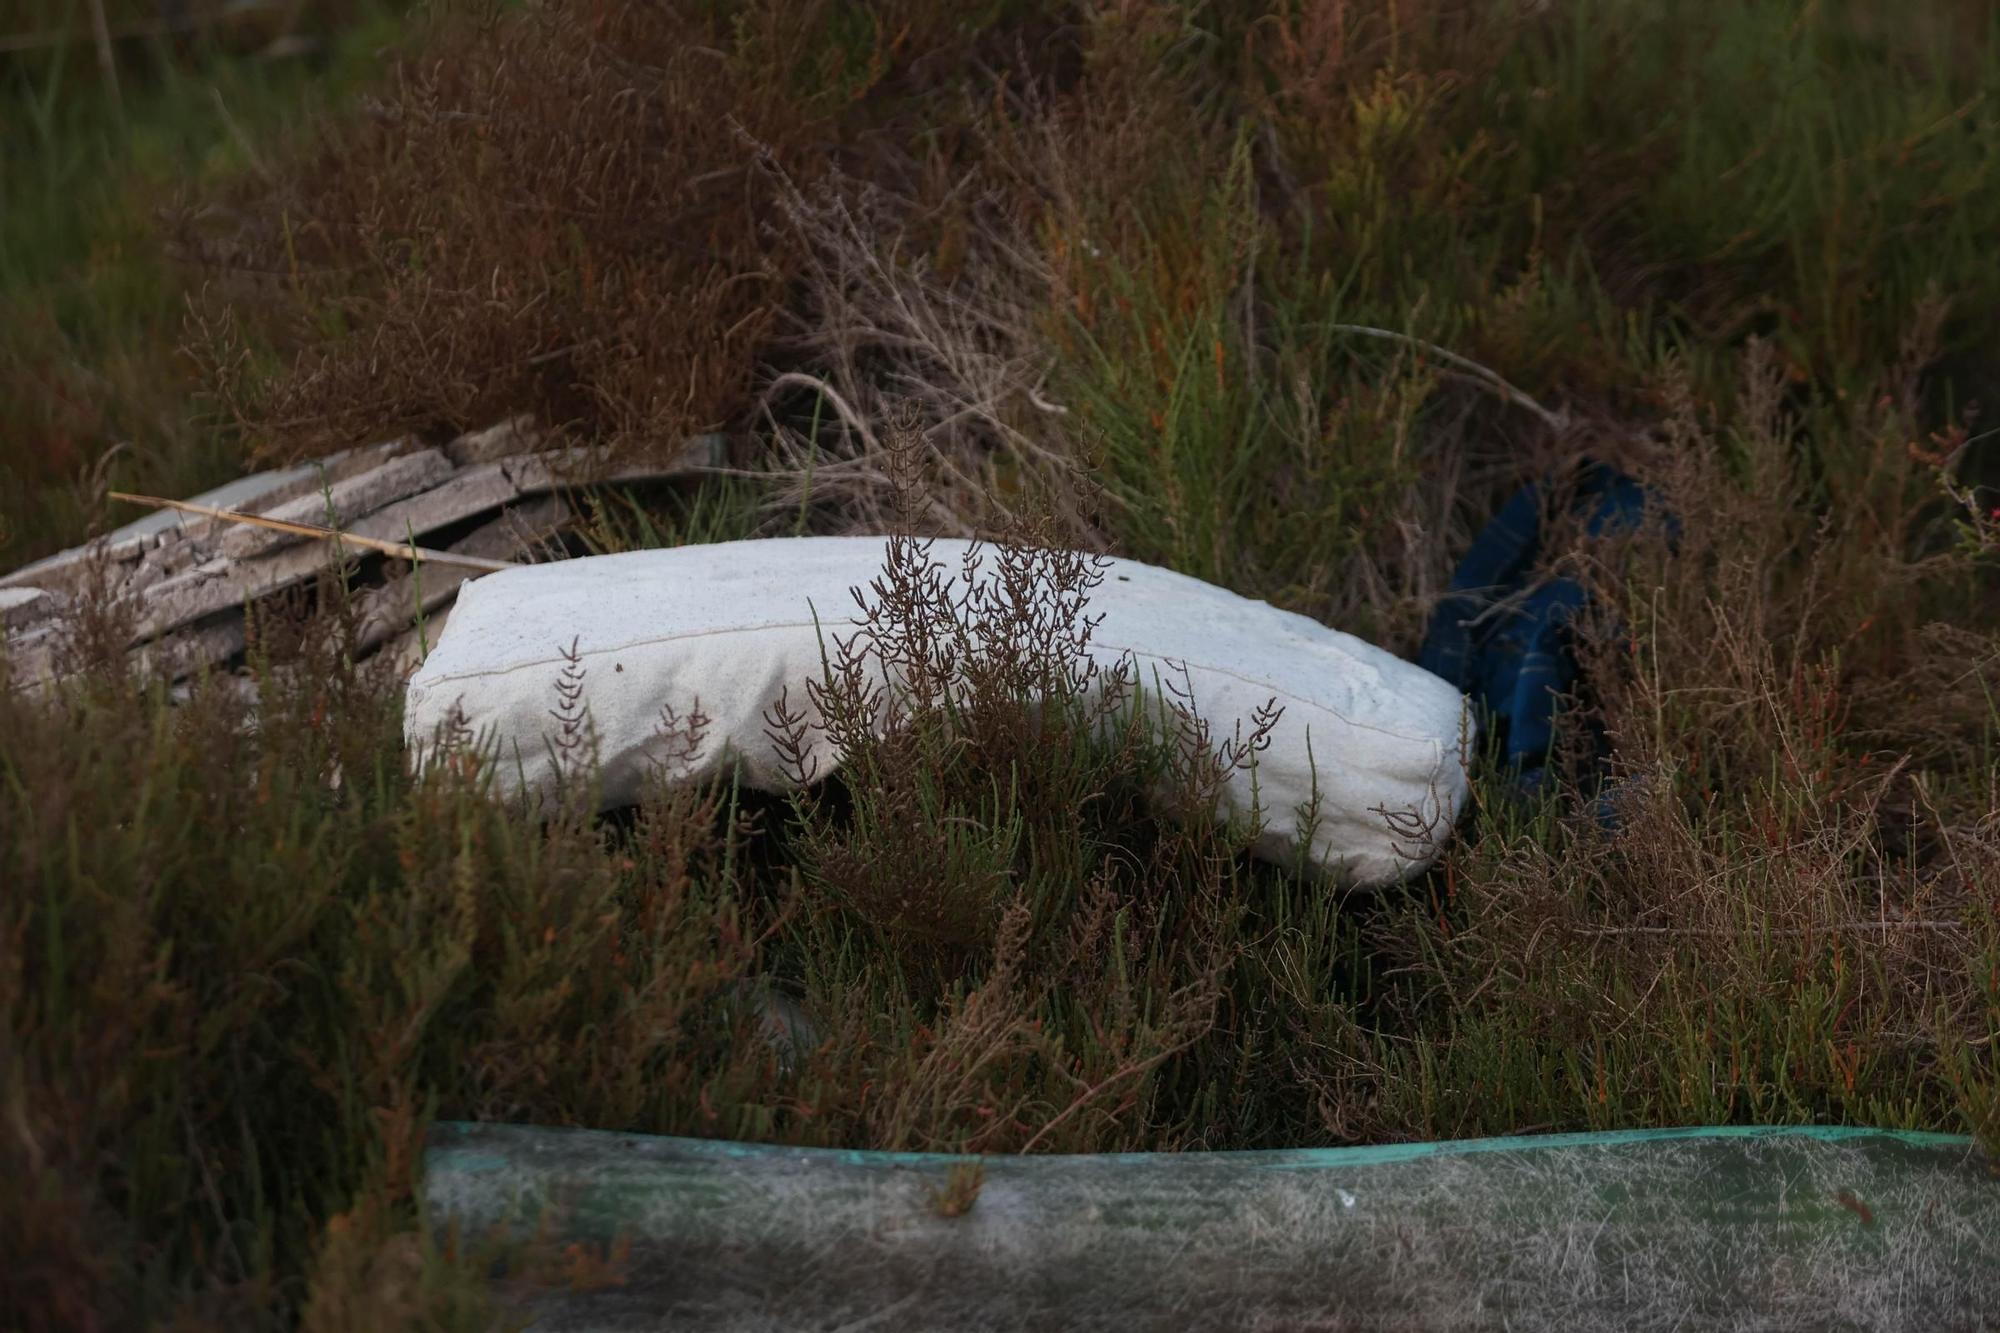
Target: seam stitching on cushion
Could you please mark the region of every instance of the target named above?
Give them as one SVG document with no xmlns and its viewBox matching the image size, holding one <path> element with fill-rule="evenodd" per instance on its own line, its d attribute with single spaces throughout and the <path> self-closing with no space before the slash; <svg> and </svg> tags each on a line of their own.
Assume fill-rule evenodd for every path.
<svg viewBox="0 0 2000 1333">
<path fill-rule="evenodd" d="M 1434 763 L 1441 763 L 1444 747 L 1432 736 L 1406 733 L 1357 721 L 1334 707 L 1295 695 L 1275 684 L 1218 666 L 1203 664 L 1184 658 L 1176 658 L 1100 641 L 1098 647 L 1159 663 L 1179 663 L 1193 670 L 1207 671 L 1269 692 L 1289 702 L 1324 711 L 1352 728 L 1406 742 L 1428 742 L 1433 749 Z M 794 621 L 697 631 L 635 640 L 609 647 L 582 650 L 578 660 L 587 660 L 644 647 L 729 635 L 816 627 L 821 621 Z M 551 656 L 491 670 L 459 673 L 431 678 L 421 682 L 428 688 L 456 681 L 467 681 L 511 674 L 567 660 L 560 656 Z"/>
</svg>

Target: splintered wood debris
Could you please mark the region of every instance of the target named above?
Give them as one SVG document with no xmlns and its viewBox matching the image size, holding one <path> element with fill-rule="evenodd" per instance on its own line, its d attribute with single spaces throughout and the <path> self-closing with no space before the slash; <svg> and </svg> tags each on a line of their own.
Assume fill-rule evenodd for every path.
<svg viewBox="0 0 2000 1333">
<path fill-rule="evenodd" d="M 589 448 L 547 448 L 526 418 L 461 437 L 441 449 L 401 440 L 356 448 L 300 467 L 257 473 L 183 502 L 171 502 L 102 537 L 0 577 L 0 661 L 13 688 L 43 687 L 61 678 L 75 610 L 85 599 L 103 599 L 129 621 L 129 651 L 135 661 L 182 681 L 200 671 L 227 666 L 245 650 L 245 610 L 310 581 L 340 560 L 388 552 L 359 592 L 361 650 L 385 653 L 407 674 L 441 629 L 460 586 L 490 568 L 545 558 L 577 517 L 570 495 L 577 485 L 667 480 L 696 474 L 725 462 L 722 436 L 700 436 L 666 461 L 608 464 Z M 218 511 L 267 520 L 259 525 L 211 515 Z"/>
</svg>

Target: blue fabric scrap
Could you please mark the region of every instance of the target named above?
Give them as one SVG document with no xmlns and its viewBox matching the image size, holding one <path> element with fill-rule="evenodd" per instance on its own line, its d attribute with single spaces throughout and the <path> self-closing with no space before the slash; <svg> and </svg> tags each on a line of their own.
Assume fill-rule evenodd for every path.
<svg viewBox="0 0 2000 1333">
<path fill-rule="evenodd" d="M 1543 487 L 1539 482 L 1520 489 L 1478 535 L 1453 575 L 1448 592 L 1434 609 L 1418 663 L 1471 696 L 1520 784 L 1530 791 L 1539 787 L 1552 751 L 1559 699 L 1575 684 L 1578 668 L 1569 625 L 1588 600 L 1582 586 L 1570 578 L 1541 578 Z M 1575 503 L 1592 535 L 1634 529 L 1644 516 L 1650 493 L 1636 481 L 1607 466 L 1591 464 L 1582 476 Z"/>
</svg>

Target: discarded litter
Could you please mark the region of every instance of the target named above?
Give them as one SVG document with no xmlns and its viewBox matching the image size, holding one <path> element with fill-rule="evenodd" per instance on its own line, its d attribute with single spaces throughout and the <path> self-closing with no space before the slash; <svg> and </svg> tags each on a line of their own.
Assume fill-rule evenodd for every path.
<svg viewBox="0 0 2000 1333">
<path fill-rule="evenodd" d="M 796 784 L 771 743 L 767 713 L 788 685 L 797 705 L 806 681 L 819 678 L 832 636 L 850 631 L 852 595 L 879 574 L 885 549 L 881 537 L 755 540 L 572 560 L 503 571 L 465 585 L 446 631 L 408 684 L 405 737 L 421 754 L 451 727 L 499 745 L 496 781 L 503 791 L 551 792 L 563 772 L 551 704 L 565 671 L 580 675 L 606 806 L 632 803 L 662 759 L 661 709 L 706 715 L 709 737 L 685 771 L 694 780 L 737 772 L 747 787 L 780 792 Z M 1356 885 L 1379 885 L 1407 877 L 1431 862 L 1465 801 L 1467 720 L 1461 693 L 1437 676 L 1351 636 L 1165 569 L 1114 559 L 1090 599 L 1088 614 L 1102 617 L 1089 648 L 1101 666 L 1133 670 L 1142 689 L 1183 688 L 1220 737 L 1274 701 L 1285 710 L 1253 769 L 1232 773 L 1220 798 L 1227 814 L 1262 816 L 1256 855 L 1288 862 L 1308 838 L 1311 862 Z M 842 757 L 816 732 L 811 757 L 820 776 L 836 770 Z M 968 544 L 938 540 L 932 557 L 956 569 Z"/>
<path fill-rule="evenodd" d="M 433 448 L 408 438 L 359 447 L 287 470 L 255 473 L 185 501 L 112 494 L 120 502 L 156 506 L 153 512 L 80 546 L 0 576 L 0 636 L 6 639 L 0 689 L 51 687 L 62 675 L 72 609 L 100 596 L 130 612 L 129 656 L 149 672 L 179 682 L 213 670 L 225 681 L 247 647 L 246 606 L 277 610 L 285 596 L 356 556 L 392 555 L 353 581 L 356 657 L 382 654 L 401 671 L 420 657 L 427 633 L 434 638 L 461 583 L 547 547 L 574 523 L 577 487 L 587 480 L 638 482 L 686 481 L 724 457 L 721 436 L 695 436 L 665 458 L 617 461 L 597 448 L 548 449 L 530 421 L 520 417 Z M 427 568 L 407 573 L 401 561 L 420 558 Z"/>
<path fill-rule="evenodd" d="M 1574 579 L 1547 575 L 1541 568 L 1543 553 L 1542 512 L 1547 486 L 1530 485 L 1520 489 L 1478 535 L 1454 573 L 1450 587 L 1434 611 L 1418 660 L 1423 667 L 1468 693 L 1500 746 L 1506 770 L 1525 792 L 1539 789 L 1554 740 L 1558 704 L 1579 677 L 1570 623 L 1588 604 L 1584 587 Z M 1640 483 L 1602 464 L 1586 465 L 1573 506 L 1593 536 L 1636 527 L 1650 498 Z"/>
</svg>

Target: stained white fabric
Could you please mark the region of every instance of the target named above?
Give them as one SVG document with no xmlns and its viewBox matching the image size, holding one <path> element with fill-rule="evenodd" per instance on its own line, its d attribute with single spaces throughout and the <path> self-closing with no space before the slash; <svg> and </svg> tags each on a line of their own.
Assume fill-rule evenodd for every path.
<svg viewBox="0 0 2000 1333">
<path fill-rule="evenodd" d="M 686 716 L 698 708 L 710 721 L 706 742 L 685 771 L 694 779 L 737 771 L 747 787 L 779 792 L 793 785 L 768 736 L 767 712 L 787 685 L 794 708 L 808 707 L 805 682 L 819 679 L 832 636 L 851 634 L 856 608 L 850 592 L 881 574 L 886 544 L 879 536 L 746 541 L 562 561 L 494 573 L 465 585 L 441 639 L 407 684 L 405 738 L 421 756 L 450 719 L 499 747 L 498 785 L 548 791 L 558 779 L 556 691 L 573 644 L 597 751 L 605 807 L 633 802 L 662 758 L 662 706 Z M 1430 862 L 1465 801 L 1471 727 L 1460 692 L 1441 679 L 1351 635 L 1171 571 L 1114 559 L 1086 612 L 1101 617 L 1090 650 L 1106 670 L 1122 665 L 1149 691 L 1163 677 L 1187 689 L 1218 740 L 1251 728 L 1253 711 L 1275 699 L 1284 712 L 1253 769 L 1233 773 L 1221 797 L 1226 813 L 1249 815 L 1254 797 L 1263 828 L 1254 853 L 1289 862 L 1307 832 L 1297 815 L 1318 796 L 1310 860 L 1343 881 L 1364 887 L 1401 880 Z M 931 556 L 956 572 L 966 544 L 940 539 Z M 840 758 L 814 731 L 818 774 L 836 769 Z"/>
</svg>

